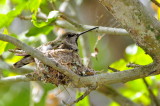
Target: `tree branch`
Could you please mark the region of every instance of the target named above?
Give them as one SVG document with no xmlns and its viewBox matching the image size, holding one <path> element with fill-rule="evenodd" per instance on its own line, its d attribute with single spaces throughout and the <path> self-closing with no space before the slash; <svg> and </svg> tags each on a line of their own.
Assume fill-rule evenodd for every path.
<svg viewBox="0 0 160 106">
<path fill-rule="evenodd" d="M 83 82 L 83 85 L 91 85 L 95 86 L 97 83 L 100 84 L 110 84 L 124 82 L 122 83 L 129 81 L 140 78 L 146 77 L 150 75 L 151 75 L 150 73 L 154 74 L 155 76 L 155 74 L 151 72 L 153 72 L 157 69 L 156 74 L 159 74 L 160 72 L 159 66 L 158 66 L 154 63 L 147 65 L 133 69 L 126 70 L 118 72 L 110 73 L 105 73 L 92 76 L 85 77 L 81 77 L 80 82 L 77 81 L 78 85 L 76 86 L 81 85 L 81 82 Z"/>
<path fill-rule="evenodd" d="M 141 106 L 133 102 L 127 98 L 122 95 L 114 89 L 108 86 L 102 86 L 104 87 L 99 87 L 97 90 L 102 93 L 116 102 L 121 106 Z"/>
<path fill-rule="evenodd" d="M 28 78 L 24 75 L 16 75 L 18 76 L 14 76 L 2 78 L 0 80 L 0 84 L 5 84 L 17 82 L 24 81 L 30 81 L 32 80 Z"/>
<path fill-rule="evenodd" d="M 69 19 L 63 15 L 61 17 L 65 20 L 58 20 L 55 22 L 57 26 L 59 26 L 63 28 L 67 28 L 68 29 L 77 31 L 88 30 L 94 27 L 95 27 L 97 26 L 86 25 L 78 24 L 75 22 Z M 99 26 L 99 28 L 95 30 L 93 30 L 93 32 L 104 33 L 111 35 L 121 35 L 125 36 L 130 34 L 126 31 L 127 30 L 121 28 L 117 28 L 105 27 Z M 30 16 L 20 16 L 18 17 L 24 20 L 30 20 L 33 18 Z M 38 18 L 47 20 L 48 19 L 46 19 L 43 17 L 36 17 Z"/>
<path fill-rule="evenodd" d="M 2 60 L 0 58 L 0 70 L 4 70 L 8 69 L 9 71 L 14 72 L 20 74 L 24 74 L 33 72 L 31 68 L 16 68 L 18 69 L 13 68 L 13 66 L 9 64 L 8 64 Z"/>
<path fill-rule="evenodd" d="M 153 3 L 159 7 L 160 7 L 160 3 L 159 2 L 155 0 L 151 0 Z"/>
<path fill-rule="evenodd" d="M 116 28 L 106 27 L 98 26 L 99 28 L 95 30 L 92 31 L 94 32 L 103 33 L 111 35 L 123 35 L 124 36 L 129 35 L 127 31 L 124 29 L 120 28 Z M 97 26 L 85 25 L 81 25 L 81 23 L 78 27 L 77 24 L 75 28 L 75 25 L 73 25 L 70 23 L 66 21 L 61 20 L 57 20 L 55 23 L 59 26 L 63 28 L 72 29 L 70 30 L 81 31 L 83 29 L 84 30 L 88 30 L 94 27 L 95 27 Z M 80 30 L 77 30 L 78 29 Z"/>
<path fill-rule="evenodd" d="M 146 51 L 146 53 L 150 55 L 156 62 L 160 62 L 160 45 L 159 41 L 160 35 L 160 29 L 159 31 L 160 24 L 153 16 L 152 17 L 143 5 L 142 5 L 140 1 L 136 0 L 99 0 L 99 1 L 121 24 L 130 34 L 130 35 L 136 43 L 138 45 Z"/>
<path fill-rule="evenodd" d="M 156 106 L 159 106 L 160 104 L 158 100 L 154 94 L 151 88 L 145 78 L 142 78 L 143 81 L 150 95 L 151 100 L 153 101 Z"/>
</svg>

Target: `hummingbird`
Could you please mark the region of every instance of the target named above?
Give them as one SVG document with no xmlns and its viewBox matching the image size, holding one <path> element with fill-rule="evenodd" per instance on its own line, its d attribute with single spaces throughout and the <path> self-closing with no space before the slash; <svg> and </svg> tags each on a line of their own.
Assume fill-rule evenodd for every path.
<svg viewBox="0 0 160 106">
<path fill-rule="evenodd" d="M 95 73 L 93 70 L 83 65 L 79 56 L 78 51 L 78 43 L 77 41 L 80 35 L 82 35 L 88 32 L 97 28 L 99 27 L 95 27 L 93 28 L 88 30 L 80 33 L 79 34 L 68 32 L 64 34 L 59 36 L 54 40 L 42 45 L 37 48 L 36 49 L 43 53 L 43 54 L 51 59 L 52 59 L 61 65 L 81 76 L 85 76 L 94 75 Z M 24 53 L 23 54 L 24 57 L 19 61 L 12 65 L 16 68 L 19 68 L 32 62 L 35 62 L 36 66 L 36 71 L 31 75 L 34 76 L 38 76 L 37 79 L 43 80 L 43 81 L 55 84 L 56 85 L 63 84 L 68 84 L 68 83 L 70 80 L 67 76 L 59 72 L 51 67 L 44 64 L 42 62 L 28 54 Z M 20 55 L 19 53 L 18 55 Z"/>
<path fill-rule="evenodd" d="M 68 49 L 72 50 L 71 49 L 75 51 L 78 51 L 78 45 L 77 41 L 80 35 L 82 35 L 88 32 L 97 28 L 99 27 L 95 27 L 93 28 L 88 30 L 80 33 L 78 34 L 73 33 L 69 32 L 66 33 L 57 37 L 54 41 L 47 42 L 47 43 L 42 45 L 37 48 L 36 49 L 42 52 L 44 52 L 48 50 L 57 49 Z M 24 51 L 20 51 L 20 53 L 15 54 L 19 56 L 25 56 L 22 59 L 14 64 L 13 65 L 14 68 L 19 68 L 30 63 L 34 62 L 34 58 L 30 55 L 25 53 Z M 17 52 L 14 50 L 9 50 L 12 52 Z"/>
</svg>

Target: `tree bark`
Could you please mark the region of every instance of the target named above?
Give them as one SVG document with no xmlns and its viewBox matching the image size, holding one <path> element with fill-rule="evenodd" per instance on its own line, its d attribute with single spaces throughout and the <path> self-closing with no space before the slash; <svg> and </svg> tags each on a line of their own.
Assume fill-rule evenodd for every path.
<svg viewBox="0 0 160 106">
<path fill-rule="evenodd" d="M 160 23 L 152 16 L 147 11 L 145 7 L 137 0 L 99 0 L 100 3 L 116 18 L 118 22 L 120 22 L 123 28 L 126 29 L 132 38 L 136 43 L 139 46 L 145 50 L 147 54 L 149 54 L 155 61 L 159 63 L 160 61 L 160 45 L 159 41 L 160 35 L 160 31 L 159 26 L 160 28 Z"/>
</svg>

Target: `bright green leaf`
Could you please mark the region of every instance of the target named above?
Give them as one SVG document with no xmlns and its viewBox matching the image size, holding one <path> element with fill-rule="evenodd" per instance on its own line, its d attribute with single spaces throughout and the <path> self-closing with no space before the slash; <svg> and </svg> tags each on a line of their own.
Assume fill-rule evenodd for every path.
<svg viewBox="0 0 160 106">
<path fill-rule="evenodd" d="M 17 7 L 6 14 L 0 14 L 0 28 L 9 26 L 15 17 L 20 14 L 25 7 L 26 4 L 24 2 L 24 4 L 16 6 Z"/>
<path fill-rule="evenodd" d="M 31 12 L 35 12 L 36 13 L 37 12 L 40 5 L 42 1 L 43 0 L 29 0 L 28 5 L 28 6 L 31 11 Z"/>
<path fill-rule="evenodd" d="M 8 42 L 3 42 L 5 41 L 0 40 L 0 47 L 1 47 L 0 51 L 0 55 L 3 53 L 6 47 Z"/>
<path fill-rule="evenodd" d="M 59 18 L 59 11 L 51 11 L 48 16 L 48 20 L 57 18 L 58 16 Z"/>
<path fill-rule="evenodd" d="M 0 4 L 2 5 L 5 4 L 6 0 L 0 0 Z"/>
<path fill-rule="evenodd" d="M 130 54 L 127 52 L 126 51 L 127 54 L 126 55 L 128 62 L 132 62 L 137 64 L 144 65 L 148 64 L 154 61 L 152 59 L 148 54 L 145 54 L 144 50 L 139 47 L 137 47 L 137 49 L 135 53 L 134 54 Z M 132 46 L 133 45 L 129 46 L 129 47 L 133 47 Z M 128 48 L 128 47 L 127 46 L 127 48 Z M 135 48 L 133 48 L 133 49 L 134 49 Z"/>
<path fill-rule="evenodd" d="M 10 43 L 8 43 L 5 48 L 5 51 L 8 51 L 10 49 L 14 49 L 15 47 L 16 46 Z"/>
<path fill-rule="evenodd" d="M 18 4 L 16 5 L 22 4 L 22 5 L 28 1 L 26 0 L 12 0 L 10 1 L 14 4 Z"/>
<path fill-rule="evenodd" d="M 121 59 L 111 64 L 110 67 L 113 68 L 120 70 L 125 70 L 130 68 L 126 67 L 127 63 L 128 64 L 124 59 Z"/>
<path fill-rule="evenodd" d="M 49 25 L 50 23 L 55 21 L 59 16 L 60 15 L 58 11 L 51 11 L 48 16 L 47 20 L 43 21 L 45 20 L 39 20 L 37 19 L 35 14 L 32 15 L 32 21 L 35 26 L 39 28 Z"/>
<path fill-rule="evenodd" d="M 109 106 L 121 106 L 119 104 L 113 101 Z"/>
<path fill-rule="evenodd" d="M 53 30 L 53 26 L 46 26 L 39 28 L 35 27 L 31 28 L 27 34 L 25 35 L 28 36 L 35 36 L 39 34 L 43 34 L 47 35 L 49 33 Z"/>
</svg>

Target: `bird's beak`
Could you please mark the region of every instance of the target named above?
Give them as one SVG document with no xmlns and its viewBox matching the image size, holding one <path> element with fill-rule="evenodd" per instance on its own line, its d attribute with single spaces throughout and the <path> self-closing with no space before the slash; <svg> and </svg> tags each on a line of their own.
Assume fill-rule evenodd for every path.
<svg viewBox="0 0 160 106">
<path fill-rule="evenodd" d="M 81 34 L 77 34 L 77 36 L 79 36 L 86 33 L 95 29 L 99 27 L 95 27 L 93 28 L 88 30 L 80 33 Z"/>
</svg>

